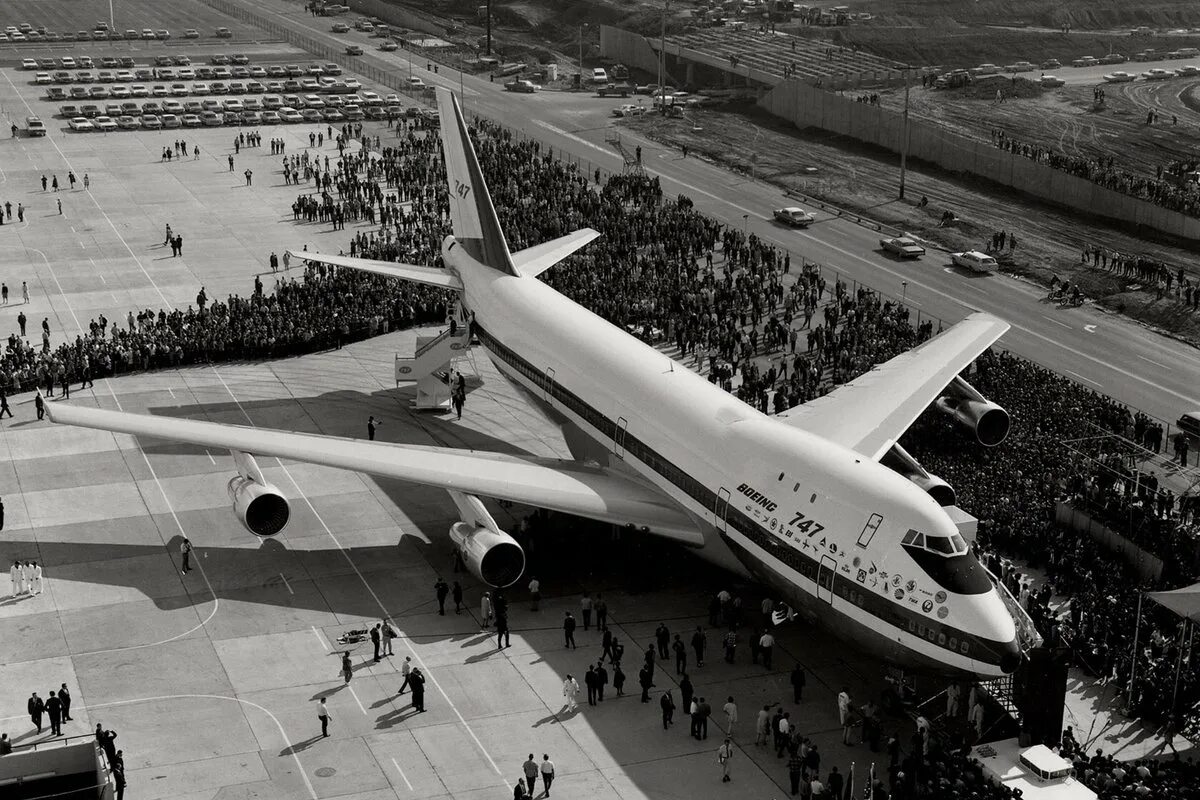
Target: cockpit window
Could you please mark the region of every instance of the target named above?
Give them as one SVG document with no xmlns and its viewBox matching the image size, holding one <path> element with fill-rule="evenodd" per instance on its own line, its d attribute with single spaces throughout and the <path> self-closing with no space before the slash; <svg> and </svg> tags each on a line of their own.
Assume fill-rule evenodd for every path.
<svg viewBox="0 0 1200 800">
<path fill-rule="evenodd" d="M 955 533 L 948 537 L 941 536 L 927 535 L 915 530 L 910 529 L 902 540 L 902 544 L 920 549 L 943 556 L 964 555 L 968 550 L 967 544 L 959 534 Z"/>
</svg>

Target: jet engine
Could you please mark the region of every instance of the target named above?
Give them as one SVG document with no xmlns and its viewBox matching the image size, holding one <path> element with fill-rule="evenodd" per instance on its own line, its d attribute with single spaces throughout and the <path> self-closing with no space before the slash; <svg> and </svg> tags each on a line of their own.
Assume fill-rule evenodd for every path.
<svg viewBox="0 0 1200 800">
<path fill-rule="evenodd" d="M 227 487 L 234 511 L 245 528 L 258 537 L 267 538 L 275 536 L 285 528 L 290 518 L 290 507 L 287 500 L 278 489 L 264 478 L 253 457 L 246 453 L 233 452 L 234 460 L 240 473 L 230 480 Z"/>
<path fill-rule="evenodd" d="M 945 394 L 936 401 L 935 405 L 939 410 L 953 418 L 957 423 L 973 432 L 980 444 L 989 447 L 1000 444 L 1008 435 L 1010 424 L 1010 417 L 1004 409 L 984 397 L 960 376 L 956 376 L 954 380 L 946 387 Z"/>
<path fill-rule="evenodd" d="M 880 463 L 908 479 L 930 495 L 940 506 L 947 507 L 954 505 L 956 501 L 956 494 L 952 486 L 939 477 L 928 472 L 909 454 L 898 444 L 894 444 L 881 459 Z"/>
<path fill-rule="evenodd" d="M 457 522 L 450 528 L 450 538 L 460 553 L 465 564 L 471 573 L 490 586 L 502 588 L 512 585 L 520 578 L 525 566 L 525 557 L 522 547 L 505 532 L 464 522 Z"/>
</svg>

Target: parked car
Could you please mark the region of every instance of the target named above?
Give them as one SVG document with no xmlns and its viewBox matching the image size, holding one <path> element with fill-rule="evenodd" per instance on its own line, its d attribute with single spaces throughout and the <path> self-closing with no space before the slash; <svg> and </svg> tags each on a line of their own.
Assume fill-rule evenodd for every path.
<svg viewBox="0 0 1200 800">
<path fill-rule="evenodd" d="M 926 254 L 926 249 L 911 238 L 904 236 L 880 239 L 880 249 L 899 258 L 918 258 Z"/>
<path fill-rule="evenodd" d="M 1175 76 L 1175 72 L 1162 68 L 1154 68 L 1140 74 L 1145 81 L 1152 81 L 1165 80 Z"/>
<path fill-rule="evenodd" d="M 605 84 L 609 83 L 609 78 L 607 72 L 604 68 L 596 67 L 598 68 L 593 68 L 591 75 L 591 82 Z"/>
<path fill-rule="evenodd" d="M 1099 60 L 1092 56 L 1083 56 L 1083 57 L 1076 59 L 1071 62 L 1073 67 L 1087 67 L 1099 65 Z"/>
<path fill-rule="evenodd" d="M 296 109 L 288 107 L 279 108 L 279 113 L 281 120 L 285 123 L 298 123 L 303 121 L 303 116 Z"/>
<path fill-rule="evenodd" d="M 74 117 L 68 123 L 71 130 L 78 132 L 94 131 L 95 127 L 91 121 L 84 117 Z"/>
<path fill-rule="evenodd" d="M 784 224 L 794 227 L 806 227 L 814 222 L 815 218 L 813 214 L 800 207 L 786 207 L 773 210 L 773 216 L 775 220 Z"/>
<path fill-rule="evenodd" d="M 331 27 L 332 32 L 340 34 L 344 34 L 350 32 L 350 26 L 343 22 L 335 22 Z"/>
<path fill-rule="evenodd" d="M 206 127 L 216 127 L 223 124 L 223 116 L 213 111 L 204 111 L 201 115 L 201 122 Z"/>
<path fill-rule="evenodd" d="M 1020 73 L 1034 71 L 1036 68 L 1034 64 L 1028 61 L 1023 60 L 1008 65 L 1005 67 L 1005 71 L 1013 73 Z"/>
<path fill-rule="evenodd" d="M 1181 77 L 1191 77 L 1200 75 L 1200 68 L 1195 65 L 1186 65 L 1175 70 L 1176 74 Z"/>
<path fill-rule="evenodd" d="M 1121 53 L 1109 53 L 1099 59 L 1100 64 L 1109 65 L 1125 63 L 1129 59 Z"/>
<path fill-rule="evenodd" d="M 993 271 L 998 268 L 998 263 L 994 257 L 982 252 L 972 250 L 952 254 L 952 263 L 957 266 L 979 272 Z"/>
<path fill-rule="evenodd" d="M 1123 71 L 1113 71 L 1115 72 L 1103 75 L 1103 79 L 1107 82 L 1114 83 L 1132 82 L 1136 76 L 1130 73 Z"/>
<path fill-rule="evenodd" d="M 215 38 L 232 38 L 232 33 L 230 29 L 226 27 L 218 27 L 215 31 Z"/>
<path fill-rule="evenodd" d="M 380 43 L 378 50 L 385 52 L 392 52 L 398 50 L 398 46 L 393 40 L 385 40 Z"/>
<path fill-rule="evenodd" d="M 1062 67 L 1061 61 L 1052 58 L 1041 62 L 1040 69 L 1044 70 L 1051 69 L 1058 69 Z"/>
<path fill-rule="evenodd" d="M 33 82 L 37 85 L 48 85 L 54 82 L 50 73 L 46 72 L 37 72 Z"/>
<path fill-rule="evenodd" d="M 263 124 L 271 125 L 276 124 L 280 124 L 282 120 L 278 111 L 272 110 L 265 110 L 261 112 Z"/>
<path fill-rule="evenodd" d="M 618 117 L 627 117 L 640 115 L 644 114 L 646 110 L 644 106 L 632 104 L 625 104 L 613 109 L 612 115 Z"/>
<path fill-rule="evenodd" d="M 193 29 L 186 29 L 183 38 L 188 39 L 197 39 L 201 37 L 197 29 Z"/>
<path fill-rule="evenodd" d="M 363 51 L 361 47 L 357 45 L 350 45 L 345 48 L 346 55 L 353 56 L 363 56 Z"/>
<path fill-rule="evenodd" d="M 1065 81 L 1057 76 L 1047 74 L 1041 76 L 1038 81 L 1040 85 L 1046 88 L 1057 88 L 1065 85 Z"/>
<path fill-rule="evenodd" d="M 47 129 L 43 121 L 38 116 L 30 116 L 26 118 L 26 127 L 27 135 L 31 137 L 37 137 L 46 136 Z"/>
<path fill-rule="evenodd" d="M 117 130 L 118 126 L 115 120 L 111 117 L 106 115 L 97 117 L 94 122 L 95 127 L 102 132 L 109 132 Z"/>
<path fill-rule="evenodd" d="M 121 115 L 116 120 L 117 124 L 120 129 L 127 130 L 137 129 L 141 127 L 140 121 L 137 117 L 126 115 Z"/>
</svg>

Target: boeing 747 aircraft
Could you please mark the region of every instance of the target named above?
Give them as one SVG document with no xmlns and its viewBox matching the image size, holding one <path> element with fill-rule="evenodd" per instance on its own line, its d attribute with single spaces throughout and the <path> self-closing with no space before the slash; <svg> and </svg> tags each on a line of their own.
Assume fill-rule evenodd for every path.
<svg viewBox="0 0 1200 800">
<path fill-rule="evenodd" d="M 239 472 L 228 485 L 235 514 L 252 534 L 270 538 L 284 529 L 289 517 L 288 500 L 263 477 L 255 456 L 289 458 L 447 489 L 461 516 L 449 533 L 472 572 L 490 586 L 510 586 L 522 575 L 525 558 L 519 544 L 498 526 L 480 498 L 498 498 L 624 525 L 647 535 L 665 536 L 738 575 L 763 582 L 774 596 L 853 643 L 900 665 L 945 674 L 993 677 L 1012 672 L 1021 660 L 1025 619 L 972 553 L 945 509 L 953 503 L 953 489 L 921 468 L 896 442 L 917 417 L 933 403 L 967 427 L 983 445 L 996 445 L 1008 434 L 1009 416 L 966 383 L 959 374 L 1007 330 L 1008 324 L 980 313 L 813 402 L 771 418 L 556 292 L 536 277 L 599 235 L 589 228 L 516 253 L 509 252 L 457 100 L 447 90 L 437 89 L 453 231 L 441 245 L 445 269 L 300 252 L 292 256 L 456 290 L 479 340 L 501 371 L 562 421 L 575 461 L 365 441 L 126 413 L 64 404 L 47 404 L 52 421 L 230 450 Z"/>
</svg>

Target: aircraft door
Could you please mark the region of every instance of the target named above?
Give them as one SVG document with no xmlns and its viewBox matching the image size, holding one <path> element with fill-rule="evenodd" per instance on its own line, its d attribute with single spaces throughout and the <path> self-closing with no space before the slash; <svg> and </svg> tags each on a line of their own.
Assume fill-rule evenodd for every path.
<svg viewBox="0 0 1200 800">
<path fill-rule="evenodd" d="M 715 515 L 715 523 L 719 533 L 724 534 L 727 532 L 727 518 L 730 494 L 726 488 L 721 488 L 718 493 Z"/>
<path fill-rule="evenodd" d="M 833 587 L 836 574 L 836 561 L 828 555 L 822 556 L 817 578 L 817 590 L 818 598 L 832 604 L 833 600 Z"/>
<path fill-rule="evenodd" d="M 628 421 L 623 417 L 619 417 L 614 435 L 614 454 L 619 458 L 623 459 L 625 451 L 625 440 Z"/>
</svg>

